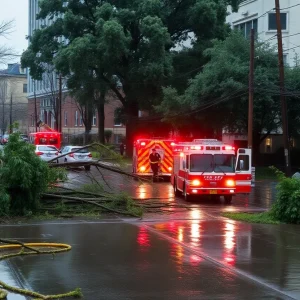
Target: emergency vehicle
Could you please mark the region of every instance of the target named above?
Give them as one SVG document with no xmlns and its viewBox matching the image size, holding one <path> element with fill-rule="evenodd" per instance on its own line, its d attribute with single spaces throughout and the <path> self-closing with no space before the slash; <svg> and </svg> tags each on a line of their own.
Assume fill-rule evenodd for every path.
<svg viewBox="0 0 300 300">
<path fill-rule="evenodd" d="M 224 196 L 225 202 L 230 204 L 233 195 L 240 194 L 249 194 L 251 190 L 251 149 L 237 149 L 237 152 L 234 147 L 214 139 L 199 139 L 192 142 L 186 142 L 178 143 L 173 148 L 174 161 L 171 181 L 176 195 L 183 195 L 187 201 L 193 196 L 210 195 L 217 197 Z"/>
<path fill-rule="evenodd" d="M 46 124 L 40 121 L 39 121 L 37 125 L 41 128 L 43 128 L 44 131 L 37 132 L 29 134 L 29 142 L 35 145 L 50 145 L 54 146 L 58 149 L 62 148 L 61 147 L 61 133 L 60 133 L 56 131 Z"/>
<path fill-rule="evenodd" d="M 133 155 L 133 174 L 141 176 L 153 176 L 153 172 L 152 172 L 150 164 L 149 157 L 153 148 L 155 148 L 156 152 L 160 154 L 161 160 L 159 168 L 159 177 L 166 178 L 170 178 L 172 173 L 173 165 L 173 149 L 172 149 L 175 144 L 173 140 L 163 139 L 156 138 L 158 139 L 139 139 L 134 142 Z"/>
</svg>

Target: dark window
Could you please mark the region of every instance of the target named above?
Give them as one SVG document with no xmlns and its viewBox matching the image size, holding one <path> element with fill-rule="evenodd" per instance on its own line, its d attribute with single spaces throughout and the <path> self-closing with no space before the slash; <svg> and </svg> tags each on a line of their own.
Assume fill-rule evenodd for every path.
<svg viewBox="0 0 300 300">
<path fill-rule="evenodd" d="M 54 147 L 48 146 L 39 146 L 38 149 L 40 151 L 56 151 L 58 150 Z"/>
<path fill-rule="evenodd" d="M 269 20 L 268 29 L 271 30 L 277 30 L 276 18 L 276 14 L 274 13 L 269 13 Z M 280 17 L 282 30 L 286 30 L 287 28 L 287 14 L 285 13 L 280 13 Z"/>
<path fill-rule="evenodd" d="M 74 152 L 72 151 L 77 151 L 76 153 L 89 153 L 88 149 L 81 149 L 81 151 L 80 148 L 72 148 L 71 151 Z M 79 151 L 78 151 L 76 150 L 80 150 Z"/>
<path fill-rule="evenodd" d="M 188 165 L 190 165 L 189 160 L 190 160 L 190 156 L 188 154 L 186 157 L 186 167 L 188 170 L 190 166 Z"/>
<path fill-rule="evenodd" d="M 221 172 L 222 173 L 230 172 L 234 172 L 235 166 L 235 159 L 234 155 L 226 154 L 218 154 L 214 155 L 214 164 L 215 166 L 214 171 L 217 173 Z"/>
<path fill-rule="evenodd" d="M 23 93 L 27 93 L 27 84 L 23 84 Z"/>
<path fill-rule="evenodd" d="M 249 165 L 249 155 L 239 155 L 237 167 L 238 172 L 239 171 L 249 171 L 250 166 Z"/>
<path fill-rule="evenodd" d="M 257 34 L 258 26 L 258 20 L 256 19 L 243 23 L 239 24 L 235 26 L 234 25 L 234 29 L 241 31 L 242 34 L 246 37 L 250 37 L 251 30 L 252 28 L 254 29 L 254 33 Z"/>
<path fill-rule="evenodd" d="M 213 170 L 213 155 L 209 154 L 194 154 L 190 155 L 190 171 L 193 172 L 212 172 Z"/>
</svg>

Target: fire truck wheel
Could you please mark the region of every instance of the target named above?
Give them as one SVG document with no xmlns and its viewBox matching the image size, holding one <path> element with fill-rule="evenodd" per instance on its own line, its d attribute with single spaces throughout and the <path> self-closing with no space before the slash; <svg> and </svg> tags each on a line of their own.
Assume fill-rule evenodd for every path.
<svg viewBox="0 0 300 300">
<path fill-rule="evenodd" d="M 177 188 L 176 182 L 175 181 L 174 185 L 173 189 L 174 187 L 174 192 L 175 196 L 181 196 L 181 193 Z"/>
<path fill-rule="evenodd" d="M 224 197 L 226 205 L 227 204 L 231 204 L 232 200 L 232 195 L 225 195 Z"/>
<path fill-rule="evenodd" d="M 186 188 L 184 185 L 183 193 L 185 201 L 189 202 L 190 200 L 191 202 L 191 195 L 188 195 L 186 192 Z"/>
</svg>

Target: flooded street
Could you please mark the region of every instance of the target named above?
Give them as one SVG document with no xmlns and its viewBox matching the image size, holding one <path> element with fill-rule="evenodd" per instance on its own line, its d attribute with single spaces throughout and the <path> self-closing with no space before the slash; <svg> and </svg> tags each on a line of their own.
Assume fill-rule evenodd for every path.
<svg viewBox="0 0 300 300">
<path fill-rule="evenodd" d="M 21 241 L 67 243 L 72 246 L 71 252 L 46 256 L 17 257 L 0 263 L 1 280 L 47 294 L 63 293 L 80 287 L 86 300 L 102 299 L 300 299 L 300 231 L 298 226 L 284 225 L 265 225 L 241 223 L 224 218 L 219 213 L 226 211 L 263 211 L 270 207 L 275 195 L 275 182 L 257 182 L 250 197 L 240 196 L 234 198 L 232 205 L 225 205 L 223 199 L 215 203 L 208 201 L 195 201 L 186 203 L 182 198 L 175 198 L 170 183 L 147 183 L 141 184 L 131 179 L 127 179 L 118 175 L 104 174 L 105 178 L 109 185 L 106 189 L 117 189 L 128 193 L 139 201 L 152 201 L 164 203 L 181 203 L 189 206 L 189 209 L 169 208 L 163 213 L 148 213 L 141 219 L 120 218 L 94 221 L 83 219 L 75 221 L 55 221 L 24 225 L 6 225 L 0 227 L 0 235 L 4 238 L 17 239 Z M 74 171 L 72 182 L 76 185 L 85 180 Z M 26 299 L 26 298 L 10 294 L 8 300 Z"/>
</svg>

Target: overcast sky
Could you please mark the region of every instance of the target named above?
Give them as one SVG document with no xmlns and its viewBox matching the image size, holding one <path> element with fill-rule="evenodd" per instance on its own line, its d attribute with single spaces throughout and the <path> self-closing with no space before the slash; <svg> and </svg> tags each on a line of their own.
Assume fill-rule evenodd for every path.
<svg viewBox="0 0 300 300">
<path fill-rule="evenodd" d="M 27 47 L 28 43 L 25 38 L 28 33 L 28 0 L 0 0 L 0 22 L 5 21 L 14 20 L 14 26 L 12 34 L 6 38 L 0 37 L 0 44 L 1 46 L 5 45 L 13 47 L 18 54 L 21 54 Z M 16 58 L 13 62 L 19 62 L 19 58 Z M 2 69 L 4 67 L 0 65 Z"/>
</svg>

